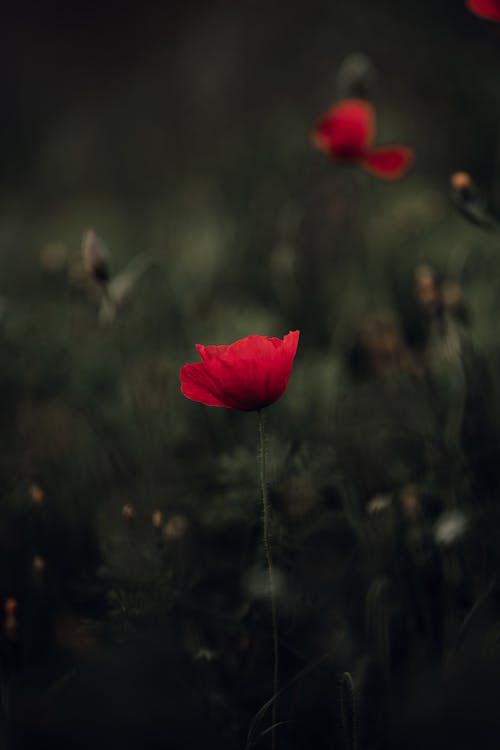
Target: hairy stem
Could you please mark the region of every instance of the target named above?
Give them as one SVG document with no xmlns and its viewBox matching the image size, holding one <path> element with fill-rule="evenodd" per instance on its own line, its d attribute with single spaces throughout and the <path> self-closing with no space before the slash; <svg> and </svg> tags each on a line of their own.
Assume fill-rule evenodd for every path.
<svg viewBox="0 0 500 750">
<path fill-rule="evenodd" d="M 266 470 L 265 422 L 263 412 L 259 410 L 259 454 L 260 486 L 263 510 L 263 532 L 264 546 L 269 577 L 274 653 L 273 688 L 272 719 L 272 728 L 271 733 L 273 750 L 276 748 L 276 737 L 275 728 L 277 721 L 278 672 L 279 668 L 278 639 L 277 616 L 276 609 L 274 568 L 271 551 L 271 526 L 270 509 L 267 489 Z"/>
</svg>

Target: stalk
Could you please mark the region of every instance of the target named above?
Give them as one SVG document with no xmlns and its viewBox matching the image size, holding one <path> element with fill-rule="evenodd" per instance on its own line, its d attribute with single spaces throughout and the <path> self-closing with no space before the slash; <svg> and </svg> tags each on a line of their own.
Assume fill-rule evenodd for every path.
<svg viewBox="0 0 500 750">
<path fill-rule="evenodd" d="M 276 750 L 276 736 L 275 729 L 277 722 L 277 706 L 279 663 L 277 617 L 276 609 L 274 568 L 271 551 L 271 516 L 268 495 L 266 476 L 266 455 L 265 432 L 265 421 L 263 412 L 259 409 L 259 465 L 260 485 L 263 513 L 263 537 L 265 553 L 269 577 L 270 595 L 272 622 L 274 658 L 273 679 L 272 728 L 271 726 L 272 749 Z"/>
</svg>

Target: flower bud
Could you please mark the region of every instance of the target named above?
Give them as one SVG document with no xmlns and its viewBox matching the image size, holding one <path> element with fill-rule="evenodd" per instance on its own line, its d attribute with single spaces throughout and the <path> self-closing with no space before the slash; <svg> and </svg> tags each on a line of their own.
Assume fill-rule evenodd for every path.
<svg viewBox="0 0 500 750">
<path fill-rule="evenodd" d="M 163 523 L 163 513 L 159 510 L 155 510 L 152 514 L 152 523 L 153 527 L 157 529 L 161 528 L 161 527 Z"/>
<path fill-rule="evenodd" d="M 123 520 L 127 522 L 131 522 L 134 520 L 135 516 L 135 511 L 132 505 L 130 504 L 125 504 L 122 509 L 122 516 Z"/>
<path fill-rule="evenodd" d="M 41 505 L 44 500 L 45 494 L 42 488 L 36 483 L 32 483 L 29 489 L 30 497 L 33 504 L 37 505 Z"/>
<path fill-rule="evenodd" d="M 84 269 L 95 281 L 103 284 L 109 281 L 110 276 L 109 261 L 109 253 L 103 240 L 97 235 L 93 229 L 89 229 L 83 234 L 82 245 L 82 257 Z"/>
<path fill-rule="evenodd" d="M 451 175 L 450 181 L 452 201 L 463 216 L 470 222 L 485 229 L 498 228 L 498 224 L 490 208 L 481 195 L 475 183 L 467 172 L 460 171 Z"/>
<path fill-rule="evenodd" d="M 432 267 L 427 265 L 422 265 L 417 268 L 415 272 L 416 290 L 416 294 L 418 301 L 422 307 L 427 308 L 437 307 L 440 302 L 440 287 L 438 278 L 436 273 Z"/>
<path fill-rule="evenodd" d="M 472 189 L 473 183 L 470 174 L 466 172 L 460 171 L 461 172 L 456 172 L 451 175 L 450 182 L 452 189 L 460 193 L 465 194 Z"/>
</svg>

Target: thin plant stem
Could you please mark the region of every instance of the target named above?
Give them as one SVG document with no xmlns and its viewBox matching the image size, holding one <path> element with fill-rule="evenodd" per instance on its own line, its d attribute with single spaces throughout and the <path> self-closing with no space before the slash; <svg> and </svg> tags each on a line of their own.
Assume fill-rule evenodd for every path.
<svg viewBox="0 0 500 750">
<path fill-rule="evenodd" d="M 263 536 L 265 553 L 269 577 L 273 637 L 274 657 L 273 684 L 272 723 L 271 737 L 273 750 L 276 749 L 277 704 L 279 664 L 277 618 L 276 608 L 274 568 L 271 551 L 271 525 L 270 510 L 267 487 L 266 473 L 265 421 L 263 412 L 259 409 L 259 458 L 260 484 L 263 512 Z"/>
</svg>

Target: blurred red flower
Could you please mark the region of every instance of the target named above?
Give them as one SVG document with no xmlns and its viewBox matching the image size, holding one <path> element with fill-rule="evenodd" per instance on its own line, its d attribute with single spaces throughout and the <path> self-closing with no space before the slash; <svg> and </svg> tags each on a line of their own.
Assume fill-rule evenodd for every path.
<svg viewBox="0 0 500 750">
<path fill-rule="evenodd" d="M 355 162 L 368 171 L 383 179 L 390 180 L 397 179 L 407 172 L 414 162 L 414 155 L 412 149 L 397 145 L 378 148 L 372 145 L 375 132 L 375 113 L 371 104 L 361 99 L 346 99 L 336 104 L 322 117 L 315 124 L 312 136 L 314 145 L 336 159 Z"/>
<path fill-rule="evenodd" d="M 299 331 L 292 331 L 282 339 L 253 335 L 241 339 L 229 345 L 217 346 L 195 346 L 203 362 L 183 366 L 180 371 L 181 391 L 189 399 L 211 406 L 216 406 L 247 411 L 257 410 L 269 406 L 281 397 L 287 386 L 298 344 Z"/>
<path fill-rule="evenodd" d="M 500 22 L 500 0 L 466 0 L 466 6 L 470 11 L 480 17 L 488 20 Z"/>
</svg>

